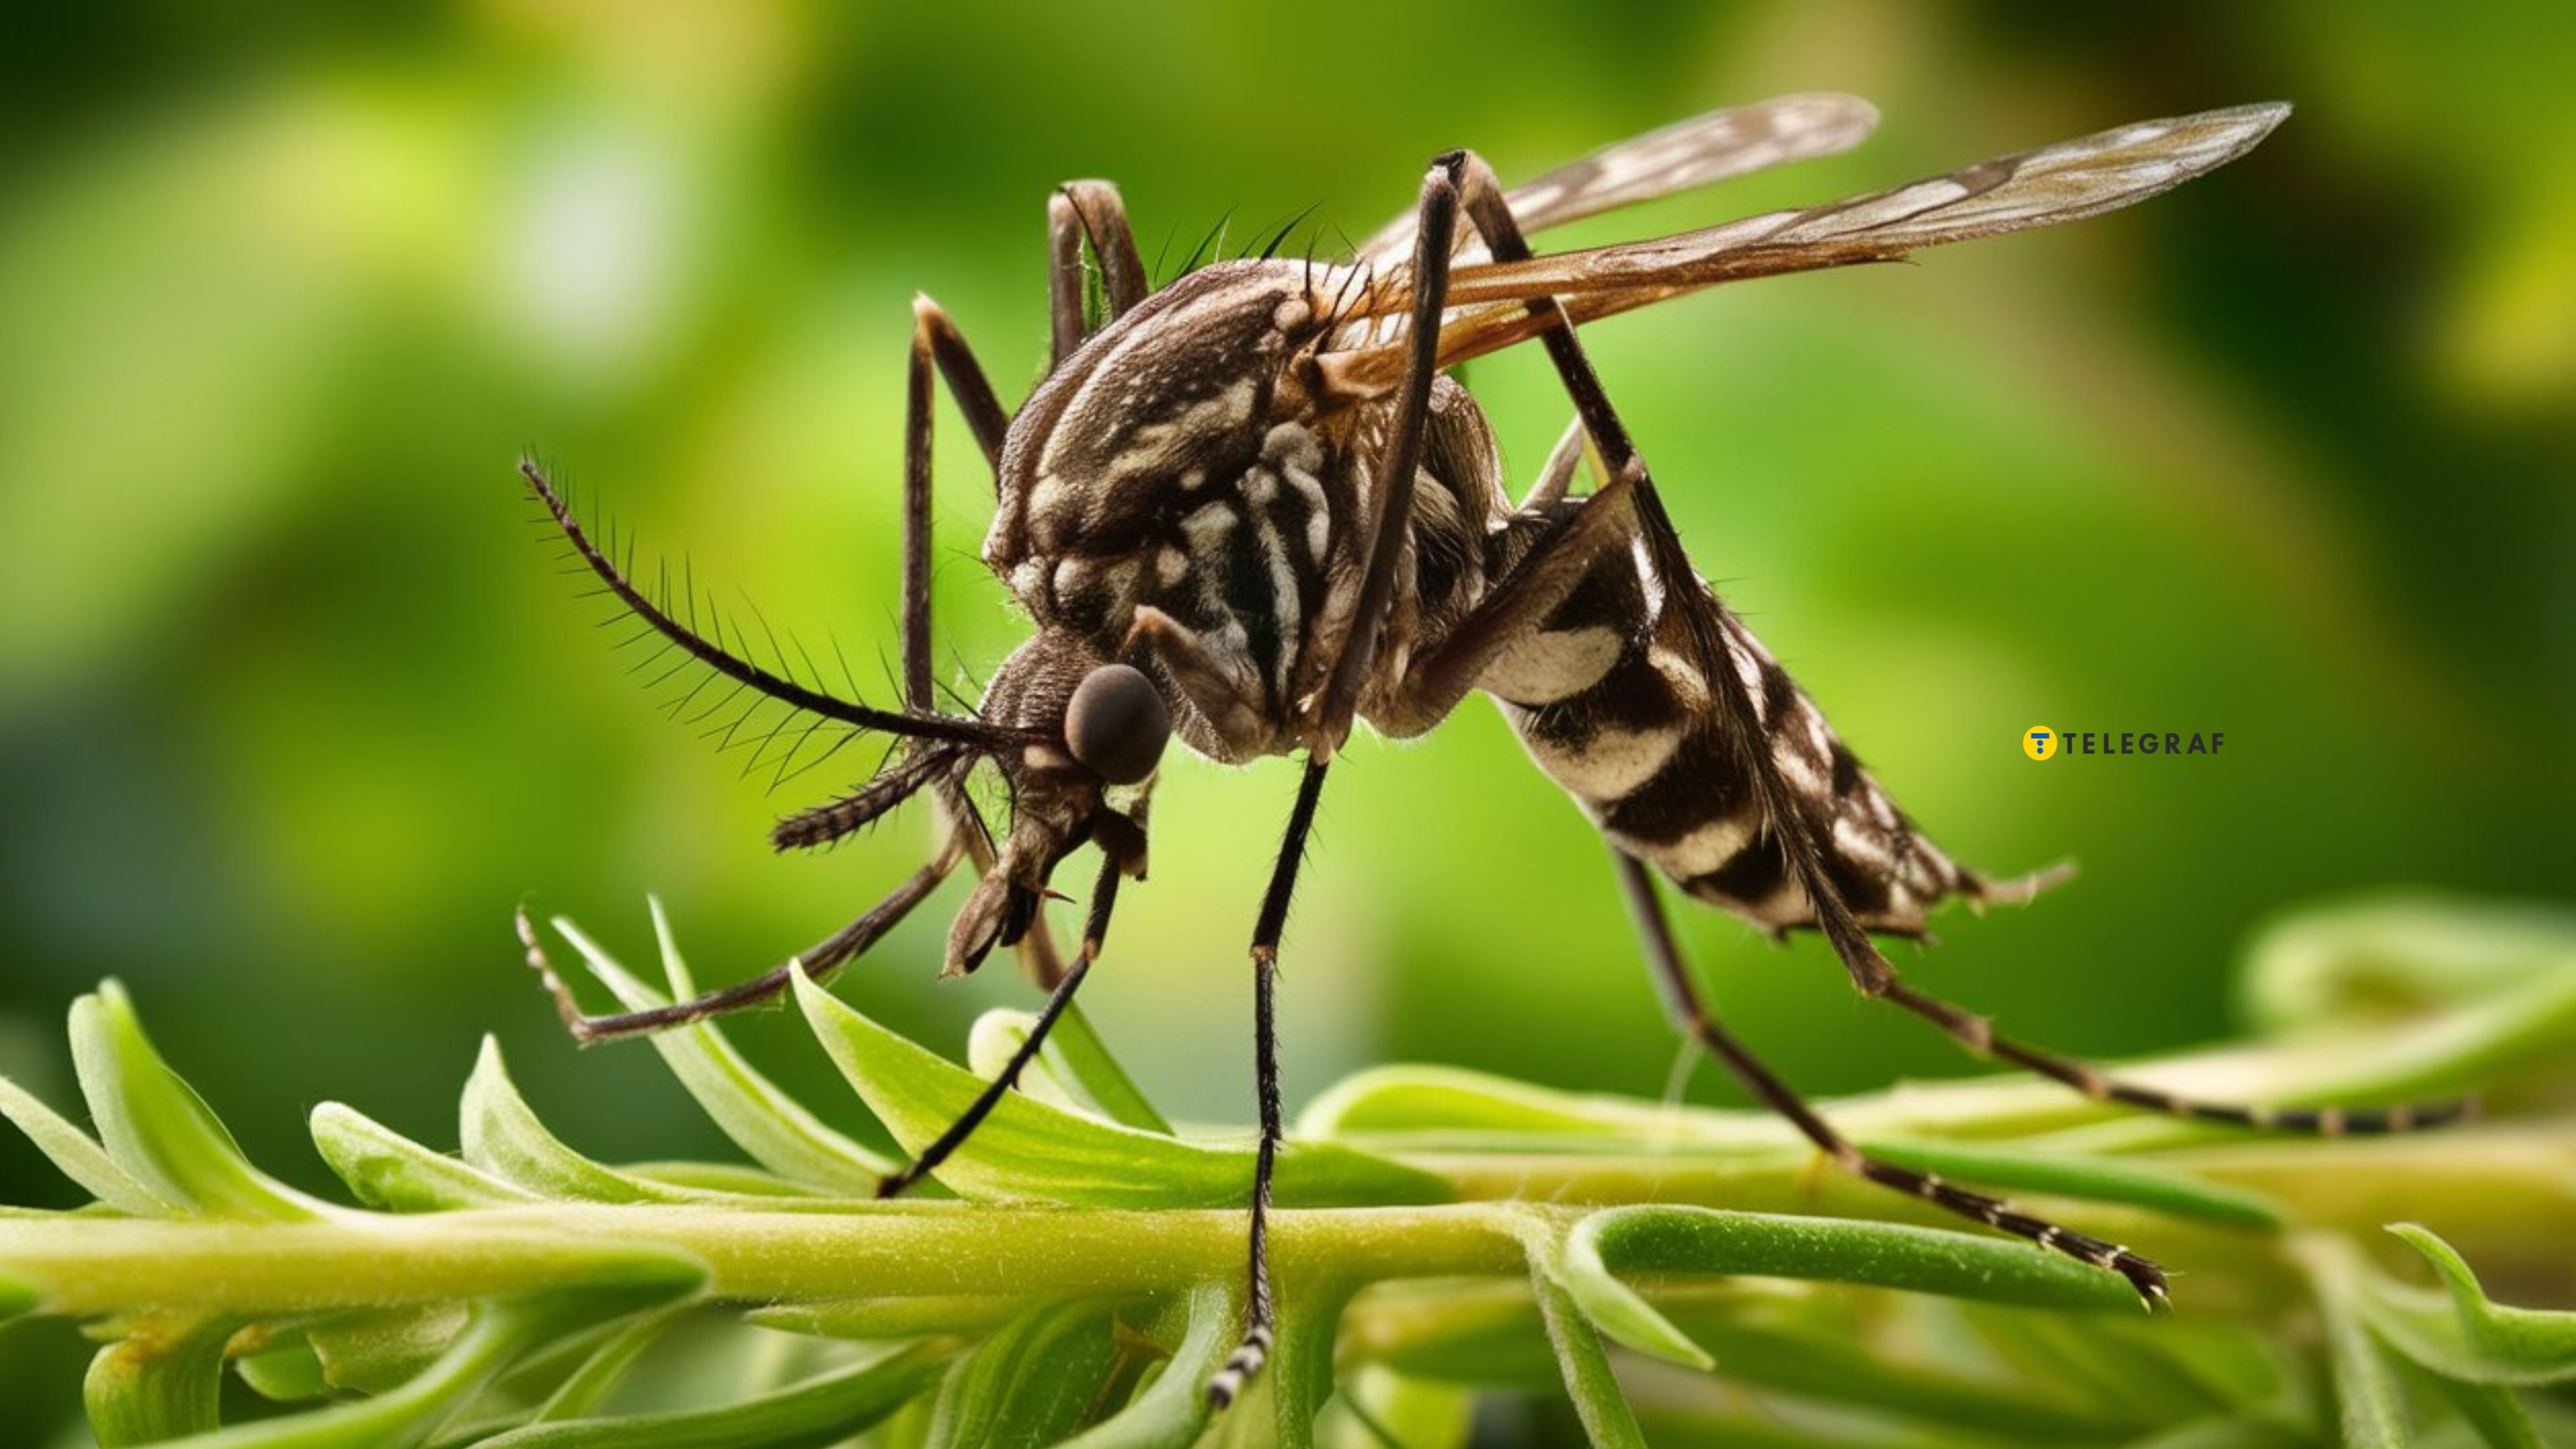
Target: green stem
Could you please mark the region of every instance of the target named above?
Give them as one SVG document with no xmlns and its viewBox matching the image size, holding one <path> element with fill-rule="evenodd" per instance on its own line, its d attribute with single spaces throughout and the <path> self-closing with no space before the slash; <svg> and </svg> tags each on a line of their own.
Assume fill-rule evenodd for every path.
<svg viewBox="0 0 2576 1449">
<path fill-rule="evenodd" d="M 347 1214 L 316 1222 L 251 1224 L 72 1217 L 0 1220 L 0 1263 L 40 1295 L 43 1311 L 89 1315 L 148 1305 L 273 1313 L 487 1297 L 687 1262 L 704 1264 L 714 1297 L 768 1303 L 912 1295 L 1104 1295 L 1162 1291 L 1240 1271 L 1243 1217 L 1234 1211 L 1125 1212 L 932 1204 L 853 1208 L 845 1213 L 783 1213 L 697 1206 L 560 1204 L 379 1218 Z M 1426 1208 L 1281 1211 L 1274 1215 L 1273 1259 L 1283 1275 L 1315 1270 L 1364 1279 L 1522 1272 L 1522 1228 L 1539 1209 L 1473 1205 Z"/>
<path fill-rule="evenodd" d="M 402 1216 L 338 1212 L 318 1222 L 266 1223 L 55 1216 L 0 1219 L 0 1262 L 52 1312 L 108 1313 L 148 1306 L 203 1312 L 273 1312 L 472 1298 L 582 1280 L 668 1274 L 677 1261 L 705 1266 L 717 1297 L 767 1303 L 811 1303 L 876 1297 L 1160 1292 L 1233 1274 L 1241 1259 L 1241 1214 L 1228 1210 L 1134 1212 L 923 1203 L 775 1211 L 698 1205 L 557 1203 Z M 1948 1227 L 1952 1220 L 1804 1159 L 1670 1156 L 1486 1157 L 1418 1157 L 1469 1197 L 1518 1199 L 1401 1208 L 1288 1210 L 1276 1214 L 1276 1257 L 1283 1274 L 1313 1270 L 1353 1281 L 1522 1273 L 1524 1235 L 1592 1204 L 1647 1201 L 1854 1218 L 1904 1217 Z M 2173 1157 L 2172 1165 L 2299 1203 L 2303 1226 L 2369 1231 L 2394 1218 L 2432 1221 L 2467 1239 L 2544 1255 L 2559 1244 L 2528 1241 L 2534 1225 L 2565 1221 L 2576 1196 L 2576 1130 L 2530 1126 L 2411 1138 L 2219 1146 Z M 2197 1270 L 2193 1300 L 2200 1311 L 2256 1312 L 2283 1276 L 2274 1236 L 2258 1231 L 2182 1221 L 2130 1206 L 2089 1201 L 2056 1207 L 2091 1230 L 2121 1233 Z"/>
</svg>

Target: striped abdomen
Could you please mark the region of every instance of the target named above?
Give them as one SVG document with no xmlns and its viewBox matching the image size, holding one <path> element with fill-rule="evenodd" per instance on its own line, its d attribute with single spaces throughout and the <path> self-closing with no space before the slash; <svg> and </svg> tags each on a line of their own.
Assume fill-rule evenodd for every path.
<svg viewBox="0 0 2576 1449">
<path fill-rule="evenodd" d="M 1543 628 L 1501 654 L 1479 682 L 1498 698 L 1536 763 L 1568 791 L 1617 848 L 1656 867 L 1697 899 L 1732 910 L 1775 932 L 1815 923 L 1807 897 L 1776 838 L 1767 830 L 1729 717 L 1696 664 L 1681 610 L 1665 608 L 1666 590 L 1641 549 L 1607 554 Z M 1930 907 L 1953 894 L 1983 899 L 1987 888 L 1921 836 L 1763 647 L 1694 577 L 1680 581 L 1717 612 L 1736 681 L 1753 701 L 1765 750 L 1812 824 L 1828 877 L 1862 923 L 1873 930 L 1916 934 Z M 1525 528 L 1495 534 L 1495 575 L 1524 548 Z"/>
</svg>

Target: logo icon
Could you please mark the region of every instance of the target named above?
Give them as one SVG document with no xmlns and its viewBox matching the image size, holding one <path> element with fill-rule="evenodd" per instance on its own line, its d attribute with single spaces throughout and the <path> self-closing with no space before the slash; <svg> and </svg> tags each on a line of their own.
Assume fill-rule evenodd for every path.
<svg viewBox="0 0 2576 1449">
<path fill-rule="evenodd" d="M 2059 748 L 2060 736 L 2054 731 L 2045 727 L 2031 729 L 2024 734 L 2023 743 L 2024 752 L 2035 760 L 2045 760 L 2051 757 Z"/>
</svg>

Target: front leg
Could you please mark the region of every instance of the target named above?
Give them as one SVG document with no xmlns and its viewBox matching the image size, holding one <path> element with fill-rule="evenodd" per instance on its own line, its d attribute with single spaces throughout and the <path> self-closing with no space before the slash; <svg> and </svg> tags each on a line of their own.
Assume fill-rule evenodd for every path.
<svg viewBox="0 0 2576 1449">
<path fill-rule="evenodd" d="M 1438 372 L 1438 345 L 1460 197 L 1452 157 L 1433 164 L 1423 184 L 1412 276 L 1413 297 L 1409 324 L 1407 365 L 1379 469 L 1364 568 L 1344 635 L 1330 646 L 1334 651 L 1324 686 L 1304 712 L 1309 748 L 1318 759 L 1329 759 L 1347 737 L 1374 658 L 1409 530 L 1414 488 L 1428 426 L 1432 384 Z"/>
<path fill-rule="evenodd" d="M 916 326 L 908 361 L 903 487 L 902 644 L 903 675 L 907 706 L 919 712 L 935 708 L 931 574 L 935 506 L 933 482 L 933 374 L 945 382 L 995 476 L 1010 421 L 979 361 L 946 311 L 926 295 L 915 295 Z M 990 833 L 960 779 L 942 780 L 937 796 L 956 846 L 961 847 L 979 875 L 992 869 L 994 849 Z M 1022 938 L 1017 955 L 1033 979 L 1051 990 L 1061 983 L 1066 969 L 1041 912 Z M 953 862 L 955 849 L 943 853 Z"/>
<path fill-rule="evenodd" d="M 932 1174 L 958 1150 L 1009 1093 L 1041 1049 L 1103 949 L 1124 865 L 1115 852 L 1104 851 L 1080 945 L 1073 964 L 1062 974 L 1025 1038 L 965 1111 L 908 1165 L 879 1183 L 879 1198 L 895 1197 Z"/>
<path fill-rule="evenodd" d="M 1310 756 L 1257 921 L 1250 952 L 1255 972 L 1256 1086 L 1261 1126 L 1248 1237 L 1250 1287 L 1244 1335 L 1233 1355 L 1205 1387 L 1208 1399 L 1218 1409 L 1229 1407 L 1263 1366 L 1276 1343 L 1276 1311 L 1268 1254 L 1268 1219 L 1276 1154 L 1283 1135 L 1274 1006 L 1278 947 L 1328 766 L 1327 760 Z"/>
<path fill-rule="evenodd" d="M 1107 181 L 1088 180 L 1065 183 L 1049 201 L 1050 312 L 1052 341 L 1050 372 L 1065 361 L 1096 331 L 1091 315 L 1088 275 L 1082 263 L 1085 244 L 1099 264 L 1105 314 L 1099 321 L 1104 325 L 1128 311 L 1148 294 L 1148 284 L 1118 189 Z"/>
</svg>

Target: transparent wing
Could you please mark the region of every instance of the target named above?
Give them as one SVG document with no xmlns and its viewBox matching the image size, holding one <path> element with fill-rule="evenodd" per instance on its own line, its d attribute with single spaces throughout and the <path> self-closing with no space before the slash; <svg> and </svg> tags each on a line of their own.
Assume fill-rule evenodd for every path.
<svg viewBox="0 0 2576 1449">
<path fill-rule="evenodd" d="M 1525 232 L 1533 233 L 1609 210 L 1678 193 L 1776 165 L 1846 151 L 1867 137 L 1877 124 L 1878 111 L 1863 99 L 1839 94 L 1802 94 L 1711 112 L 1603 148 L 1509 192 L 1506 199 Z M 1405 262 L 1413 251 L 1417 217 L 1408 211 L 1359 246 L 1352 262 L 1380 270 Z M 1458 255 L 1481 261 L 1487 254 L 1470 229 L 1461 228 Z"/>
<path fill-rule="evenodd" d="M 1979 164 L 1911 184 L 1814 207 L 1776 212 L 1663 239 L 1562 253 L 1518 262 L 1462 265 L 1451 272 L 1440 356 L 1444 366 L 1536 336 L 1546 324 L 1528 305 L 1553 296 L 1579 323 L 1731 280 L 1897 259 L 1921 248 L 2081 219 L 2153 196 L 2246 154 L 2289 114 L 2289 106 L 2274 102 L 2138 123 Z M 1361 279 L 1335 297 L 1349 325 L 1337 341 L 1348 350 L 1326 359 L 1339 382 L 1372 386 L 1390 366 L 1400 372 L 1403 316 L 1412 295 L 1407 277 L 1382 274 Z"/>
</svg>

